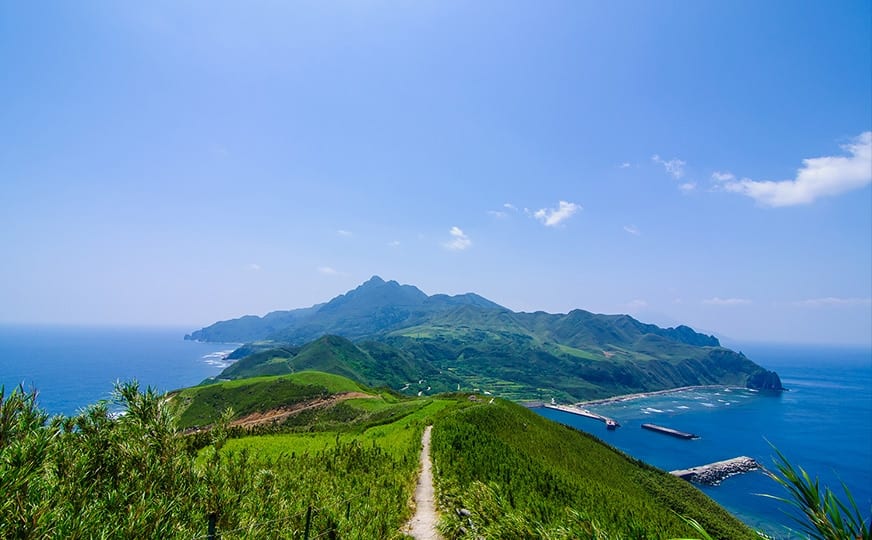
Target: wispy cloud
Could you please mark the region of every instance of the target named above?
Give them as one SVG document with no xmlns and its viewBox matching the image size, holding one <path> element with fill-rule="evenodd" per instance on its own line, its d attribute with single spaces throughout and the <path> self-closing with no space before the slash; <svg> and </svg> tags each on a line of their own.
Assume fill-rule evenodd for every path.
<svg viewBox="0 0 872 540">
<path fill-rule="evenodd" d="M 872 306 L 872 298 L 865 298 L 851 297 L 847 298 L 833 297 L 824 297 L 820 298 L 809 299 L 793 302 L 793 305 L 801 307 L 819 308 L 824 307 L 840 307 L 863 306 Z"/>
<path fill-rule="evenodd" d="M 727 298 L 723 299 L 718 297 L 703 300 L 702 303 L 706 305 L 723 306 L 732 306 L 747 305 L 752 303 L 752 301 L 748 299 L 740 298 Z"/>
<path fill-rule="evenodd" d="M 486 213 L 491 216 L 498 219 L 503 219 L 509 217 L 509 215 L 518 211 L 517 207 L 511 203 L 507 203 L 509 202 L 503 204 L 500 210 L 490 210 Z"/>
<path fill-rule="evenodd" d="M 696 189 L 697 185 L 695 182 L 687 182 L 679 185 L 678 188 L 684 193 L 688 193 L 692 192 Z"/>
<path fill-rule="evenodd" d="M 322 266 L 317 268 L 318 272 L 324 275 L 328 275 L 332 276 L 341 275 L 341 272 L 340 272 L 333 268 L 328 266 Z"/>
<path fill-rule="evenodd" d="M 717 182 L 721 182 L 730 181 L 735 179 L 735 175 L 729 172 L 715 171 L 712 175 L 712 179 Z"/>
<path fill-rule="evenodd" d="M 631 167 L 631 164 L 628 162 L 624 162 L 620 164 L 619 163 L 618 168 L 623 169 L 625 169 Z"/>
<path fill-rule="evenodd" d="M 637 227 L 633 225 L 625 225 L 623 228 L 626 232 L 632 235 L 638 236 L 641 234 Z"/>
<path fill-rule="evenodd" d="M 259 265 L 255 263 L 251 263 L 246 266 L 246 269 L 253 271 L 258 271 L 262 269 L 263 268 Z"/>
<path fill-rule="evenodd" d="M 651 157 L 651 160 L 662 165 L 668 173 L 672 175 L 674 178 L 678 179 L 684 176 L 684 167 L 687 163 L 680 159 L 675 158 L 670 160 L 665 160 L 656 154 Z"/>
<path fill-rule="evenodd" d="M 402 243 L 398 240 L 394 240 L 386 244 L 390 247 L 399 247 L 401 244 Z"/>
<path fill-rule="evenodd" d="M 581 205 L 574 203 L 560 200 L 556 208 L 545 208 L 534 211 L 533 216 L 547 226 L 555 227 L 568 219 L 578 211 L 582 209 Z"/>
<path fill-rule="evenodd" d="M 729 181 L 723 185 L 725 190 L 748 196 L 764 206 L 779 207 L 809 204 L 822 197 L 834 196 L 872 184 L 872 131 L 867 131 L 854 138 L 850 143 L 843 145 L 842 150 L 848 155 L 838 156 L 828 156 L 804 159 L 795 179 L 779 181 L 755 181 L 748 178 Z"/>
<path fill-rule="evenodd" d="M 453 226 L 449 232 L 451 239 L 443 245 L 448 249 L 458 251 L 467 250 L 472 244 L 471 240 L 458 226 Z"/>
<path fill-rule="evenodd" d="M 340 229 L 335 232 L 340 236 L 346 237 L 350 237 L 353 236 L 353 233 L 347 230 L 341 229 Z"/>
</svg>

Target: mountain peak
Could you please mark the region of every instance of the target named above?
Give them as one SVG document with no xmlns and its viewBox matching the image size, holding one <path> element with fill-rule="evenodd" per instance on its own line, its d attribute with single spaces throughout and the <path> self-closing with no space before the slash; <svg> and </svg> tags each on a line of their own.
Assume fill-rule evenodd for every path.
<svg viewBox="0 0 872 540">
<path fill-rule="evenodd" d="M 377 275 L 373 275 L 370 279 L 361 284 L 360 287 L 369 286 L 373 286 L 382 285 L 386 283 L 381 277 Z"/>
</svg>

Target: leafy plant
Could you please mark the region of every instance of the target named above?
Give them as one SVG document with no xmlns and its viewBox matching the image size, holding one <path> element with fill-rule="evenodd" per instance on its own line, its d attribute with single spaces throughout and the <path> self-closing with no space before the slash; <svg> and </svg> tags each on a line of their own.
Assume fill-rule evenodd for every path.
<svg viewBox="0 0 872 540">
<path fill-rule="evenodd" d="M 870 518 L 864 518 L 847 486 L 842 485 L 847 503 L 840 499 L 826 486 L 821 486 L 817 476 L 813 480 L 803 468 L 794 466 L 781 452 L 776 449 L 775 467 L 778 472 L 766 471 L 770 478 L 785 488 L 789 496 L 783 497 L 766 494 L 760 495 L 780 501 L 799 511 L 800 516 L 792 516 L 803 531 L 815 540 L 870 539 Z"/>
</svg>

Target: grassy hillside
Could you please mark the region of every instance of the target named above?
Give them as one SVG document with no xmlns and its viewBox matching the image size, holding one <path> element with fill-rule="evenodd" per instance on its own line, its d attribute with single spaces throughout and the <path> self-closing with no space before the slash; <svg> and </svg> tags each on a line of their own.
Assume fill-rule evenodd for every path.
<svg viewBox="0 0 872 540">
<path fill-rule="evenodd" d="M 181 428 L 210 425 L 219 420 L 224 410 L 229 407 L 233 409 L 236 418 L 255 412 L 261 412 L 290 406 L 335 394 L 365 391 L 360 385 L 346 378 L 337 375 L 319 372 L 302 372 L 288 375 L 256 377 L 192 387 L 174 393 L 170 396 L 178 417 L 178 423 Z"/>
<path fill-rule="evenodd" d="M 443 530 L 448 538 L 659 538 L 691 537 L 695 534 L 678 515 L 694 518 L 715 538 L 734 539 L 755 538 L 754 533 L 688 483 L 623 455 L 594 438 L 548 420 L 526 409 L 498 399 L 490 404 L 484 403 L 438 417 L 433 427 L 432 452 L 443 511 Z M 458 515 L 460 508 L 470 510 L 469 520 Z"/>
<path fill-rule="evenodd" d="M 463 381 L 449 372 L 440 374 L 438 369 L 430 363 L 408 351 L 381 342 L 369 341 L 354 343 L 340 336 L 325 335 L 301 347 L 281 346 L 269 346 L 263 342 L 243 347 L 244 351 L 238 355 L 240 359 L 228 367 L 217 377 L 211 381 L 229 379 L 233 380 L 268 375 L 288 374 L 306 370 L 323 371 L 351 378 L 369 386 L 377 387 L 384 386 L 399 390 L 407 385 L 407 394 L 414 395 L 420 390 L 432 394 L 453 389 Z M 426 384 L 418 381 L 431 381 Z"/>
</svg>

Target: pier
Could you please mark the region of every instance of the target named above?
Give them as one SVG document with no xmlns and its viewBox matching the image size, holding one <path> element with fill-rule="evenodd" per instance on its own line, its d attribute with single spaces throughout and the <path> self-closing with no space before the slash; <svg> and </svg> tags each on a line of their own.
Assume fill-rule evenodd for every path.
<svg viewBox="0 0 872 540">
<path fill-rule="evenodd" d="M 712 463 L 687 469 L 670 471 L 670 474 L 689 481 L 709 485 L 716 485 L 726 478 L 730 476 L 755 470 L 759 468 L 759 464 L 752 458 L 745 456 L 740 456 L 732 459 Z"/>
<path fill-rule="evenodd" d="M 642 428 L 661 433 L 675 437 L 683 439 L 695 439 L 700 437 L 695 434 L 684 432 L 670 428 L 648 423 L 645 423 L 641 425 Z"/>
<path fill-rule="evenodd" d="M 614 430 L 621 425 L 614 419 L 589 411 L 589 410 L 569 405 L 543 404 L 544 407 L 547 408 L 581 416 L 597 420 L 604 422 L 608 430 Z"/>
</svg>

